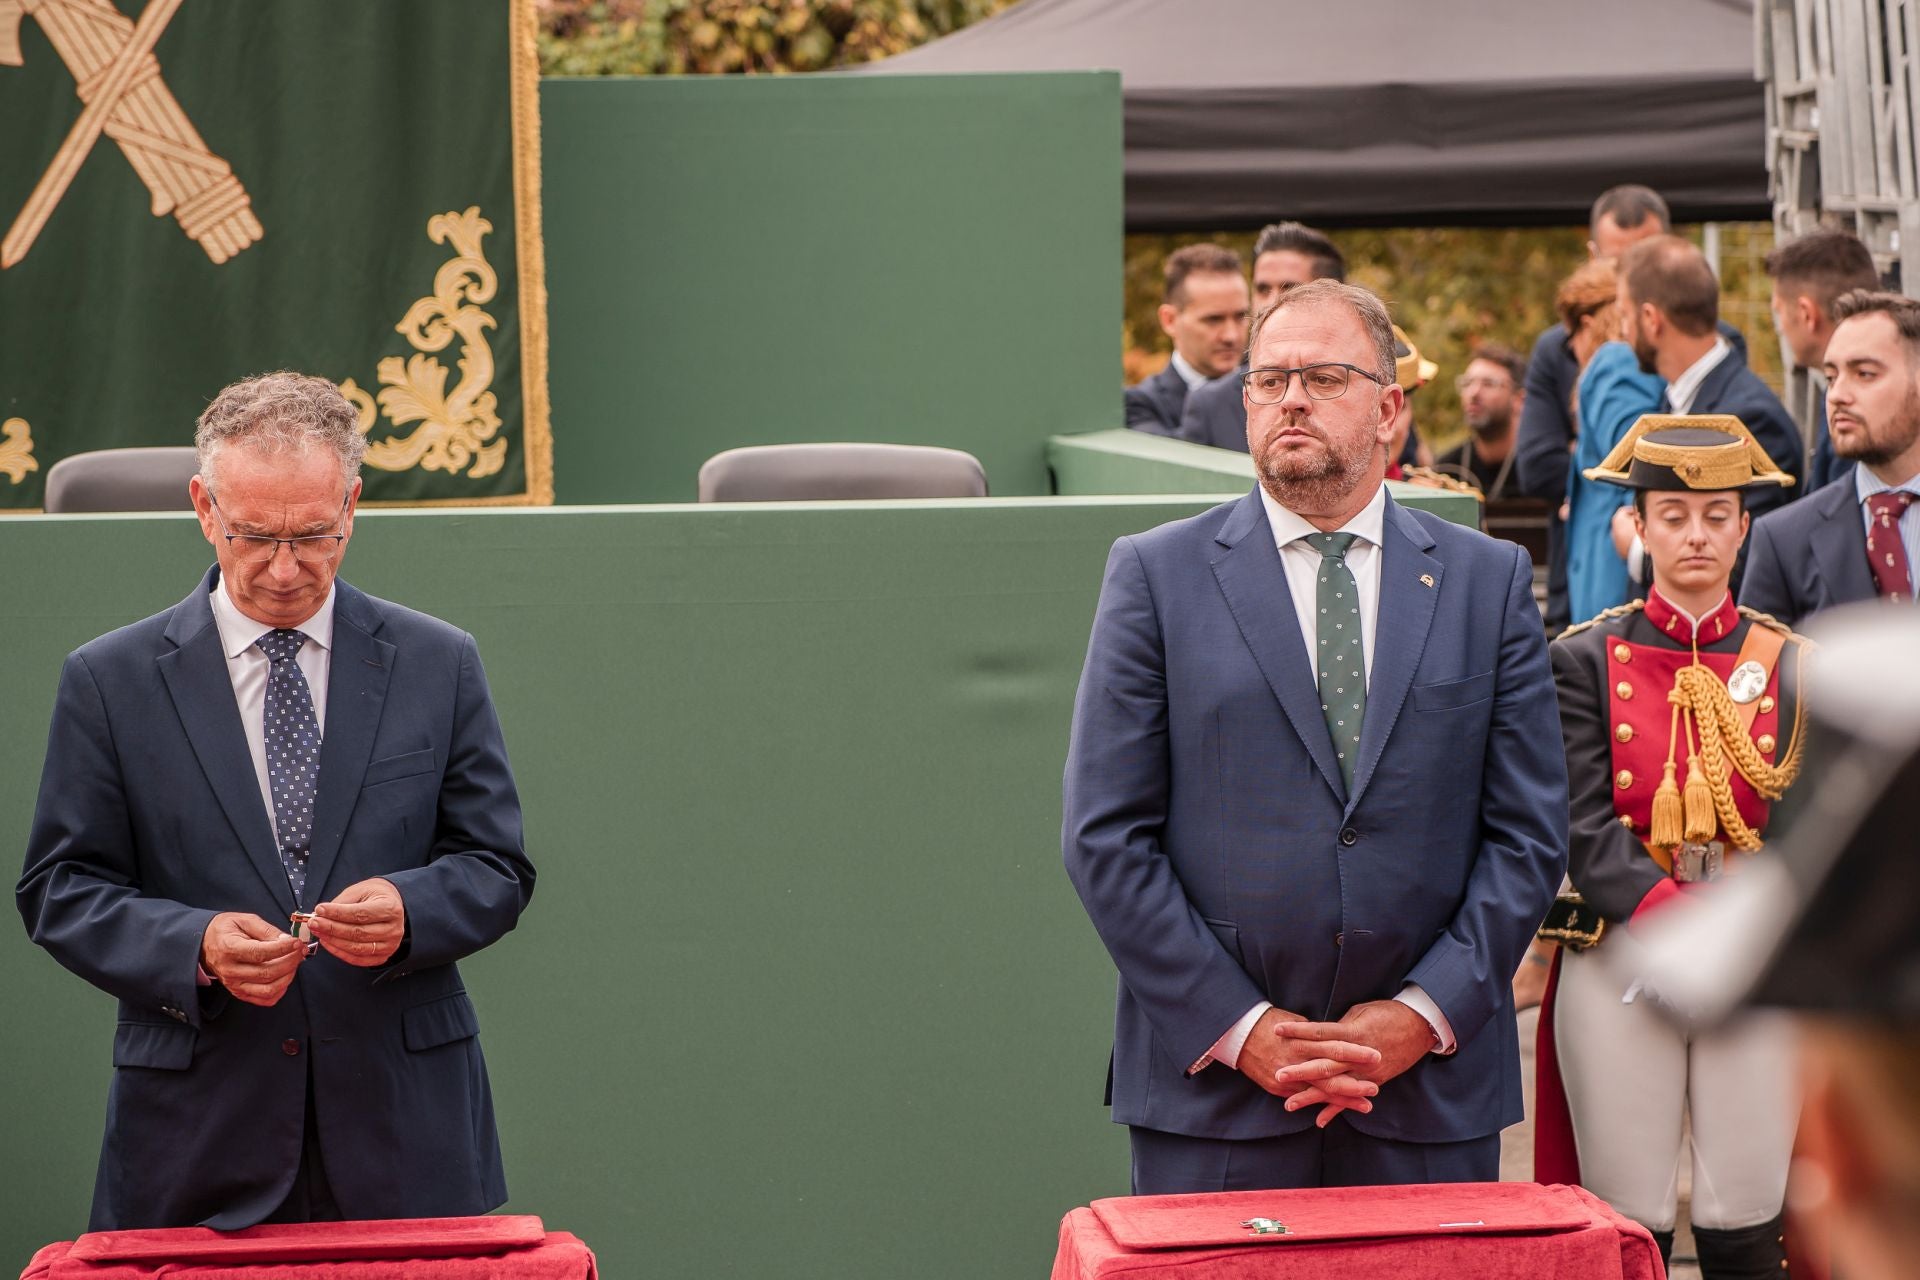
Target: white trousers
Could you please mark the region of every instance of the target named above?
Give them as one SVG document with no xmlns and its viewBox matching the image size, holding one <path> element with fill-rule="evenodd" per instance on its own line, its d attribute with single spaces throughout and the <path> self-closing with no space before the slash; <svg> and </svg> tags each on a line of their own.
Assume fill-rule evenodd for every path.
<svg viewBox="0 0 1920 1280">
<path fill-rule="evenodd" d="M 1781 1013 L 1745 1013 L 1709 1032 L 1690 1034 L 1670 1020 L 1644 995 L 1624 1005 L 1624 989 L 1603 957 L 1604 948 L 1586 953 L 1563 951 L 1554 1012 L 1555 1043 L 1575 1134 L 1582 1184 L 1626 1216 L 1655 1231 L 1675 1227 L 1683 1122 L 1689 1122 L 1692 1148 L 1691 1223 L 1723 1230 L 1766 1223 L 1781 1211 L 1799 1111 L 1791 1022 Z"/>
</svg>

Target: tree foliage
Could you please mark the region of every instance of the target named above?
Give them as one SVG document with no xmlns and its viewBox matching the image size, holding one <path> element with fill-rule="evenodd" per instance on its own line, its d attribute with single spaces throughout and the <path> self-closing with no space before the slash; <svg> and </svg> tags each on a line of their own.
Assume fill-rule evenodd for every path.
<svg viewBox="0 0 1920 1280">
<path fill-rule="evenodd" d="M 820 70 L 879 59 L 944 35 L 1005 7 L 1011 0 L 537 0 L 541 23 L 539 40 L 542 74 L 567 76 L 797 72 Z"/>
</svg>

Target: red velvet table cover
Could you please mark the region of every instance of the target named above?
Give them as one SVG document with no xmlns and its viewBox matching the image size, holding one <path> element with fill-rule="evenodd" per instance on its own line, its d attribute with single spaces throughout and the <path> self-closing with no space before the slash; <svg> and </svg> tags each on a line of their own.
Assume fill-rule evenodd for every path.
<svg viewBox="0 0 1920 1280">
<path fill-rule="evenodd" d="M 1399 1280 L 1545 1280 L 1664 1280 L 1657 1245 L 1648 1232 L 1581 1188 L 1520 1182 L 1251 1192 L 1111 1200 L 1073 1211 L 1063 1220 L 1052 1280 L 1268 1280 L 1355 1280 L 1375 1276 Z M 1276 1219 L 1288 1226 L 1290 1235 L 1255 1235 L 1239 1224 L 1256 1216 Z"/>
<path fill-rule="evenodd" d="M 266 1225 L 226 1233 L 199 1227 L 92 1233 L 41 1248 L 22 1274 L 22 1280 L 244 1280 L 477 1280 L 595 1280 L 596 1264 L 592 1252 L 574 1235 L 547 1231 L 539 1218 L 527 1215 Z"/>
</svg>

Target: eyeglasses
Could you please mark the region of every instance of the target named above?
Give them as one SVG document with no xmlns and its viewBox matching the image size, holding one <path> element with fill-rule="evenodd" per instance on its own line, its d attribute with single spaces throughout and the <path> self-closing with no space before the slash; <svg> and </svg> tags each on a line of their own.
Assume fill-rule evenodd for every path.
<svg viewBox="0 0 1920 1280">
<path fill-rule="evenodd" d="M 1384 387 L 1385 380 L 1358 366 L 1345 363 L 1320 363 L 1298 368 L 1263 368 L 1251 370 L 1240 377 L 1249 399 L 1255 403 L 1266 404 L 1278 403 L 1285 398 L 1294 375 L 1298 374 L 1307 395 L 1314 400 L 1330 400 L 1340 397 L 1348 388 L 1351 374 L 1358 374 Z"/>
<path fill-rule="evenodd" d="M 344 532 L 286 538 L 228 532 L 216 500 L 209 490 L 208 497 L 224 537 L 235 560 L 241 563 L 263 563 L 272 560 L 282 544 L 288 546 L 297 562 L 307 564 L 325 563 L 337 555 L 346 536 Z M 339 519 L 343 522 L 348 500 L 344 498 Z"/>
<path fill-rule="evenodd" d="M 1462 375 L 1455 380 L 1456 389 L 1463 393 L 1476 389 L 1495 391 L 1510 389 L 1513 384 L 1507 379 Z"/>
</svg>

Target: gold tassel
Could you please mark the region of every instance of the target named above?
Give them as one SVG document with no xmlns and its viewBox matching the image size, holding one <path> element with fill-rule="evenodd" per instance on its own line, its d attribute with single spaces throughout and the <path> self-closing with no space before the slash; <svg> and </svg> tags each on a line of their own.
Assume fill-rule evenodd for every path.
<svg viewBox="0 0 1920 1280">
<path fill-rule="evenodd" d="M 1664 764 L 1663 778 L 1653 797 L 1650 830 L 1650 843 L 1665 848 L 1676 848 L 1682 841 L 1682 804 L 1680 792 L 1675 780 L 1675 763 L 1670 760 Z"/>
<path fill-rule="evenodd" d="M 1688 762 L 1689 775 L 1684 788 L 1685 837 L 1688 841 L 1702 843 L 1712 840 L 1718 829 L 1718 818 L 1714 803 L 1712 790 L 1698 755 L 1692 755 Z"/>
</svg>

